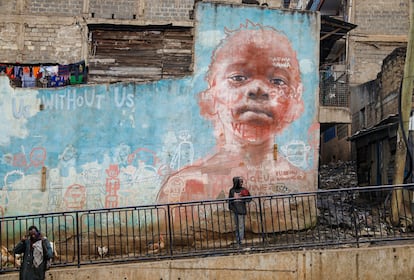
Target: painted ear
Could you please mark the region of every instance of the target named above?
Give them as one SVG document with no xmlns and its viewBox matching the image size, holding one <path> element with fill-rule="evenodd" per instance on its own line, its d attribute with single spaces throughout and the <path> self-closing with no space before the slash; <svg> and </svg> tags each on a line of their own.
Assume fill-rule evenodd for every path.
<svg viewBox="0 0 414 280">
<path fill-rule="evenodd" d="M 286 111 L 285 120 L 287 123 L 291 123 L 300 117 L 304 111 L 304 103 L 302 98 L 303 88 L 302 84 L 299 84 L 297 88 L 295 90 L 294 88 L 293 99 L 294 100 L 290 106 L 290 109 L 287 113 Z"/>
<path fill-rule="evenodd" d="M 287 113 L 285 118 L 288 123 L 292 123 L 293 122 L 301 116 L 304 111 L 304 104 L 303 100 L 299 100 L 296 104 L 292 105 L 290 109 Z"/>
<path fill-rule="evenodd" d="M 202 116 L 208 119 L 215 115 L 217 113 L 216 108 L 216 101 L 212 89 L 208 89 L 198 94 L 198 101 L 200 109 L 200 112 Z"/>
<path fill-rule="evenodd" d="M 300 100 L 302 100 L 302 97 L 304 89 L 303 84 L 299 82 L 298 86 L 296 88 L 292 88 L 293 92 L 293 98 L 299 101 Z"/>
</svg>

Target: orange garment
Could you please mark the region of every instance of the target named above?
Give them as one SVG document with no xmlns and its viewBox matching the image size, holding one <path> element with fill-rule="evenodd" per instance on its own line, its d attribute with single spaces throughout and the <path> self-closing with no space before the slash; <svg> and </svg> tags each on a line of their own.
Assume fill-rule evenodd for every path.
<svg viewBox="0 0 414 280">
<path fill-rule="evenodd" d="M 32 68 L 32 72 L 35 77 L 38 78 L 39 78 L 38 75 L 40 70 L 40 66 L 33 66 Z"/>
<path fill-rule="evenodd" d="M 9 78 L 13 79 L 14 77 L 14 70 L 13 66 L 9 66 L 11 67 L 7 67 L 6 70 L 6 74 Z"/>
</svg>

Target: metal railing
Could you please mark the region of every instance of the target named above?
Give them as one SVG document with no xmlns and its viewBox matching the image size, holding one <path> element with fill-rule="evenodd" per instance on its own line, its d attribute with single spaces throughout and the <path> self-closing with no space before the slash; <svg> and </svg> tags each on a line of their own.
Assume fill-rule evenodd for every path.
<svg viewBox="0 0 414 280">
<path fill-rule="evenodd" d="M 389 242 L 405 240 L 414 241 L 413 220 L 414 203 L 413 198 L 414 185 L 349 188 L 343 189 L 321 190 L 314 192 L 254 197 L 248 204 L 248 212 L 246 218 L 246 232 L 244 242 L 241 246 L 236 243 L 234 234 L 235 226 L 232 213 L 228 209 L 229 199 L 168 204 L 41 214 L 22 216 L 4 217 L 0 219 L 1 245 L 12 255 L 12 250 L 31 225 L 36 225 L 40 230 L 53 244 L 56 252 L 52 266 L 81 266 L 89 264 L 123 262 L 168 258 L 172 259 L 200 256 L 223 255 L 238 252 L 259 252 L 275 250 L 289 250 L 310 247 L 321 247 L 328 248 L 350 246 L 358 246 L 362 243 L 372 243 Z M 0 273 L 18 270 L 18 263 L 9 261 L 0 265 Z M 397 200 L 395 195 L 397 191 L 401 199 Z"/>
<path fill-rule="evenodd" d="M 319 96 L 320 105 L 324 106 L 345 107 L 349 107 L 349 84 L 348 73 L 345 71 L 324 70 L 326 71 L 320 71 Z"/>
</svg>

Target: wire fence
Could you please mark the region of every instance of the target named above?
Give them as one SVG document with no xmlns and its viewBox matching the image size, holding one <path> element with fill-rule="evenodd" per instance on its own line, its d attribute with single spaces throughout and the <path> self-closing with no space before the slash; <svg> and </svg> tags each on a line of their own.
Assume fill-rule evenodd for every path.
<svg viewBox="0 0 414 280">
<path fill-rule="evenodd" d="M 349 86 L 348 73 L 345 71 L 320 71 L 320 75 L 319 94 L 320 105 L 324 106 L 345 107 L 349 108 Z"/>
<path fill-rule="evenodd" d="M 13 248 L 27 232 L 29 226 L 36 225 L 52 244 L 56 253 L 51 267 L 82 266 L 90 264 L 124 262 L 167 258 L 174 259 L 201 256 L 226 255 L 238 252 L 261 252 L 316 247 L 332 248 L 337 247 L 354 247 L 364 243 L 374 244 L 406 240 L 410 241 L 414 240 L 413 220 L 414 206 L 413 192 L 414 185 L 368 187 L 322 190 L 313 192 L 254 197 L 248 204 L 245 225 L 245 238 L 240 246 L 235 240 L 235 223 L 233 215 L 228 208 L 229 199 L 168 204 L 90 210 L 4 217 L 0 221 L 1 243 L 2 247 L 0 273 L 18 270 L 21 256 L 13 255 Z"/>
</svg>

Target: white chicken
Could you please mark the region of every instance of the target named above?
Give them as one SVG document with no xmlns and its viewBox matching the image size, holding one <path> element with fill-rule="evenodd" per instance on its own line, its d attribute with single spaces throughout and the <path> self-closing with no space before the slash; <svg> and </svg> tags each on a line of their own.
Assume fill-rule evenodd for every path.
<svg viewBox="0 0 414 280">
<path fill-rule="evenodd" d="M 59 257 L 59 255 L 56 249 L 56 246 L 54 242 L 52 241 L 50 241 L 51 249 L 52 247 L 53 257 L 54 259 L 58 259 Z"/>
<path fill-rule="evenodd" d="M 102 258 L 106 256 L 107 256 L 109 250 L 107 246 L 98 246 L 97 249 L 99 256 Z"/>
<path fill-rule="evenodd" d="M 148 244 L 148 252 L 151 253 L 157 253 L 161 250 L 165 248 L 165 243 L 164 239 L 162 235 L 159 236 L 159 241 Z"/>
<path fill-rule="evenodd" d="M 51 258 L 56 259 L 60 258 L 59 257 L 59 255 L 56 249 L 56 246 L 54 242 L 49 240 L 50 245 L 52 249 L 53 257 Z M 48 237 L 44 236 L 45 239 L 48 239 L 46 238 Z"/>
</svg>

